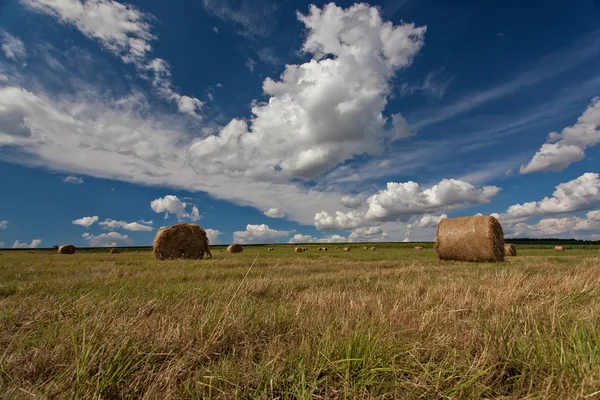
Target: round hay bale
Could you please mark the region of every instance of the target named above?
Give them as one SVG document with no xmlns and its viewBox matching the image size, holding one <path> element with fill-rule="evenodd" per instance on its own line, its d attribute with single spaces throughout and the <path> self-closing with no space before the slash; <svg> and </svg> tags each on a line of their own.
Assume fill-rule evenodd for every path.
<svg viewBox="0 0 600 400">
<path fill-rule="evenodd" d="M 505 244 L 504 247 L 505 256 L 516 256 L 517 254 L 516 248 L 514 244 Z"/>
<path fill-rule="evenodd" d="M 368 248 L 369 247 L 365 246 L 364 245 L 363 250 L 367 250 Z"/>
<path fill-rule="evenodd" d="M 141 251 L 136 251 L 136 254 L 139 254 L 140 252 Z"/>
<path fill-rule="evenodd" d="M 121 252 L 121 250 L 117 248 L 113 248 L 108 252 L 111 254 L 120 254 Z"/>
<path fill-rule="evenodd" d="M 345 247 L 344 246 L 343 251 L 348 252 L 350 251 L 350 248 L 349 247 Z"/>
<path fill-rule="evenodd" d="M 555 246 L 554 250 L 560 252 L 561 252 L 565 251 L 564 246 Z"/>
<path fill-rule="evenodd" d="M 435 249 L 440 260 L 450 260 L 474 262 L 497 262 L 504 261 L 504 244 L 503 231 L 501 226 L 497 219 L 491 216 L 475 216 L 471 217 L 450 218 L 444 219 L 438 224 L 436 238 Z"/>
<path fill-rule="evenodd" d="M 203 228 L 196 224 L 187 224 L 183 223 L 160 229 L 156 234 L 153 245 L 153 253 L 156 258 L 160 260 L 185 259 L 203 259 L 205 254 L 212 258 L 206 233 Z"/>
<path fill-rule="evenodd" d="M 376 247 L 371 247 L 370 249 L 371 251 L 375 251 L 376 249 Z"/>
<path fill-rule="evenodd" d="M 414 246 L 414 250 L 417 251 L 422 251 L 423 249 L 423 247 L 421 246 Z"/>
<path fill-rule="evenodd" d="M 323 251 L 328 251 L 328 249 L 329 248 L 325 247 L 324 246 Z"/>
<path fill-rule="evenodd" d="M 229 253 L 239 253 L 243 252 L 243 247 L 239 244 L 231 244 L 226 248 L 226 252 Z"/>
<path fill-rule="evenodd" d="M 74 245 L 70 244 L 66 244 L 58 247 L 58 253 L 61 254 L 73 254 L 76 252 L 76 248 Z"/>
<path fill-rule="evenodd" d="M 294 251 L 297 253 L 300 253 L 304 251 L 304 248 L 300 247 L 296 247 Z"/>
</svg>

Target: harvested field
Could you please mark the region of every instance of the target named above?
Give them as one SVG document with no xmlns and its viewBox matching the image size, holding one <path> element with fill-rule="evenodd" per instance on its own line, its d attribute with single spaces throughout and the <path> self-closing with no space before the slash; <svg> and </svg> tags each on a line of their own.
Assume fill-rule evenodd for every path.
<svg viewBox="0 0 600 400">
<path fill-rule="evenodd" d="M 217 250 L 212 260 L 156 261 L 149 250 L 125 252 L 114 258 L 105 250 L 94 253 L 84 249 L 69 257 L 58 257 L 55 251 L 3 251 L 0 279 L 0 398 L 273 398 L 290 399 L 331 398 L 460 398 L 592 398 L 600 386 L 600 257 L 597 249 L 554 252 L 553 247 L 537 250 L 519 249 L 519 256 L 494 263 L 473 263 L 438 260 L 432 247 L 416 253 L 412 247 L 346 252 L 341 248 L 295 254 L 292 246 L 275 246 L 283 251 L 268 252 L 261 246 L 247 248 L 235 257 Z"/>
</svg>

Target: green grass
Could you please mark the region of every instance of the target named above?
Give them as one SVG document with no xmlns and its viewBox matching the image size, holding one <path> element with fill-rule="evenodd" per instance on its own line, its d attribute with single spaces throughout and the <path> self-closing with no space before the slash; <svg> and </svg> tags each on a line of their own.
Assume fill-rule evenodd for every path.
<svg viewBox="0 0 600 400">
<path fill-rule="evenodd" d="M 524 250 L 518 247 L 519 256 L 497 264 L 474 264 L 438 261 L 430 248 L 420 253 L 401 247 L 366 251 L 356 245 L 349 254 L 331 244 L 327 253 L 316 251 L 318 244 L 305 253 L 293 253 L 293 246 L 279 246 L 271 253 L 264 247 L 249 247 L 241 254 L 226 254 L 215 247 L 212 260 L 158 262 L 147 251 L 118 254 L 83 252 L 70 256 L 45 251 L 0 253 L 0 398 L 239 398 L 254 399 L 385 398 L 418 399 L 520 398 L 543 399 L 600 398 L 600 327 L 600 255 L 597 249 L 582 249 L 557 253 L 546 249 Z"/>
</svg>

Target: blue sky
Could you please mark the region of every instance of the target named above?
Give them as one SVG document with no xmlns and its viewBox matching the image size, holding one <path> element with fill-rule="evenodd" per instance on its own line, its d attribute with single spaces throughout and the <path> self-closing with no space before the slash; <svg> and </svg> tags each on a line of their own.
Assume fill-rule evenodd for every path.
<svg viewBox="0 0 600 400">
<path fill-rule="evenodd" d="M 198 223 L 207 230 L 212 243 L 240 243 L 433 240 L 437 223 L 444 217 L 481 214 L 497 216 L 509 237 L 571 237 L 600 240 L 600 181 L 598 164 L 600 135 L 600 6 L 597 1 L 558 2 L 476 1 L 408 0 L 365 3 L 249 0 L 146 1 L 72 0 L 7 0 L 0 7 L 0 247 L 47 247 L 68 242 L 81 246 L 150 245 L 158 228 L 181 221 Z"/>
</svg>

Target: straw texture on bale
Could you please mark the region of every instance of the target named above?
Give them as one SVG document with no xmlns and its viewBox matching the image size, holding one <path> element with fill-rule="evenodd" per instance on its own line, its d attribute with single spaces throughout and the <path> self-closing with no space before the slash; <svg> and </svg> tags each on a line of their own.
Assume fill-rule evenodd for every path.
<svg viewBox="0 0 600 400">
<path fill-rule="evenodd" d="M 561 252 L 564 251 L 564 247 L 562 246 L 557 246 L 553 249 L 556 251 L 557 251 Z"/>
<path fill-rule="evenodd" d="M 296 253 L 299 253 L 304 251 L 304 248 L 300 247 L 296 247 L 295 250 Z"/>
<path fill-rule="evenodd" d="M 504 261 L 504 244 L 503 231 L 501 226 L 497 219 L 491 216 L 475 216 L 473 217 L 464 217 L 443 219 L 438 225 L 437 229 L 436 238 L 435 249 L 440 260 L 450 260 L 474 262 L 497 262 Z"/>
<path fill-rule="evenodd" d="M 156 234 L 153 245 L 153 253 L 156 258 L 160 260 L 185 259 L 203 259 L 205 254 L 212 258 L 206 233 L 199 225 L 183 223 L 160 229 Z"/>
<path fill-rule="evenodd" d="M 116 248 L 114 248 L 110 250 L 110 254 L 120 254 L 121 252 L 121 250 Z"/>
<path fill-rule="evenodd" d="M 76 248 L 74 245 L 70 244 L 64 244 L 66 245 L 61 245 L 58 249 L 58 253 L 61 254 L 73 254 L 76 252 Z"/>
<path fill-rule="evenodd" d="M 414 249 L 416 251 L 422 251 L 423 249 L 423 247 L 421 246 L 415 246 Z"/>
<path fill-rule="evenodd" d="M 232 244 L 228 246 L 226 250 L 227 253 L 239 253 L 243 252 L 243 247 L 239 244 Z"/>
<path fill-rule="evenodd" d="M 516 248 L 514 244 L 505 244 L 504 246 L 505 256 L 516 256 L 517 254 Z"/>
</svg>

